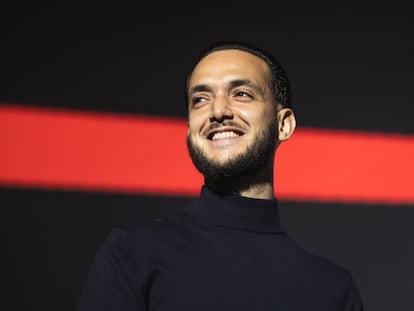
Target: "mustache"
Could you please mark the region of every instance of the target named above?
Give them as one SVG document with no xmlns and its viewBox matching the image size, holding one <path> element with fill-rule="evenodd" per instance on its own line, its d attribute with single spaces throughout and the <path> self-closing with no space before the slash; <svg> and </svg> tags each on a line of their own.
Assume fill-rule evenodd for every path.
<svg viewBox="0 0 414 311">
<path fill-rule="evenodd" d="M 221 122 L 215 121 L 209 124 L 209 126 L 202 131 L 202 135 L 206 136 L 209 132 L 218 128 L 224 127 L 226 126 L 235 128 L 240 130 L 241 131 L 245 130 L 246 129 L 237 123 L 231 120 L 225 120 Z"/>
</svg>

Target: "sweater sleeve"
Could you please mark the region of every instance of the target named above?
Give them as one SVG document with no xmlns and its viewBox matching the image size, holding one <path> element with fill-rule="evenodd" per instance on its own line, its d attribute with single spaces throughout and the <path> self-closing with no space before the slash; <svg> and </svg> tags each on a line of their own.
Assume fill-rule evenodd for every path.
<svg viewBox="0 0 414 311">
<path fill-rule="evenodd" d="M 95 257 L 84 285 L 82 289 L 76 310 L 79 311 L 92 311 L 96 310 L 105 311 L 110 311 L 115 310 L 119 311 L 146 310 L 144 294 L 141 286 L 142 280 L 138 280 L 139 276 L 133 247 L 128 238 L 126 230 L 120 227 L 113 230 L 107 237 L 100 248 Z"/>
<path fill-rule="evenodd" d="M 349 283 L 347 291 L 345 297 L 345 306 L 344 310 L 347 311 L 364 311 L 364 307 L 360 293 L 360 292 L 354 279 L 351 276 Z"/>
</svg>

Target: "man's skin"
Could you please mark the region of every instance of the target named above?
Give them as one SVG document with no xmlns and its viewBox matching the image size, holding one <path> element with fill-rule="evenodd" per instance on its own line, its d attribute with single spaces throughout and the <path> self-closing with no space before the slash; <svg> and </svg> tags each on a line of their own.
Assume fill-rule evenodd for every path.
<svg viewBox="0 0 414 311">
<path fill-rule="evenodd" d="M 223 50 L 211 53 L 201 60 L 194 69 L 188 83 L 189 96 L 188 111 L 188 137 L 195 148 L 199 149 L 206 158 L 217 164 L 224 165 L 247 151 L 269 126 L 273 122 L 277 123 L 277 130 L 270 135 L 276 135 L 277 139 L 274 148 L 273 154 L 264 165 L 248 176 L 242 177 L 220 186 L 222 191 L 252 198 L 269 199 L 274 198 L 274 156 L 279 143 L 287 140 L 293 134 L 296 124 L 294 113 L 290 108 L 283 108 L 275 102 L 268 84 L 268 66 L 263 60 L 256 56 L 247 52 L 236 50 Z M 213 188 L 219 185 L 208 185 Z"/>
</svg>

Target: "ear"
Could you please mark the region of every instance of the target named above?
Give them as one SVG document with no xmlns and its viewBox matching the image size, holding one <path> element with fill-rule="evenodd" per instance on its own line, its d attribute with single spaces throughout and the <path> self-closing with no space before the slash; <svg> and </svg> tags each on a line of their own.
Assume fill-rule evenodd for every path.
<svg viewBox="0 0 414 311">
<path fill-rule="evenodd" d="M 283 108 L 278 111 L 277 117 L 278 119 L 278 138 L 280 142 L 285 141 L 289 139 L 293 133 L 296 127 L 296 119 L 293 112 L 290 108 Z"/>
</svg>

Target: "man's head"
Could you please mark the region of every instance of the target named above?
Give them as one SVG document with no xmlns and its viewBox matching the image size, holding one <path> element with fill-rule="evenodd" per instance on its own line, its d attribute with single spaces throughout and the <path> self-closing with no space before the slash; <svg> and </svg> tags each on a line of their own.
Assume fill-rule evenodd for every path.
<svg viewBox="0 0 414 311">
<path fill-rule="evenodd" d="M 231 187 L 240 189 L 250 187 L 254 184 L 273 184 L 273 168 L 274 154 L 279 142 L 289 138 L 295 127 L 295 119 L 291 108 L 291 97 L 288 79 L 283 69 L 272 56 L 259 49 L 241 42 L 220 42 L 212 45 L 204 51 L 187 79 L 186 94 L 189 115 L 187 143 L 191 157 L 196 167 L 204 176 L 206 184 L 216 188 Z"/>
<path fill-rule="evenodd" d="M 267 80 L 275 102 L 279 104 L 283 107 L 292 108 L 291 88 L 289 80 L 285 70 L 273 55 L 264 50 L 245 42 L 235 41 L 228 41 L 225 40 L 214 42 L 203 50 L 201 52 L 197 61 L 192 69 L 193 69 L 197 66 L 198 62 L 208 55 L 216 51 L 229 50 L 233 49 L 250 53 L 262 59 L 268 65 L 268 75 Z M 186 101 L 188 104 L 188 83 L 192 73 L 192 70 L 188 76 L 185 91 Z"/>
</svg>

